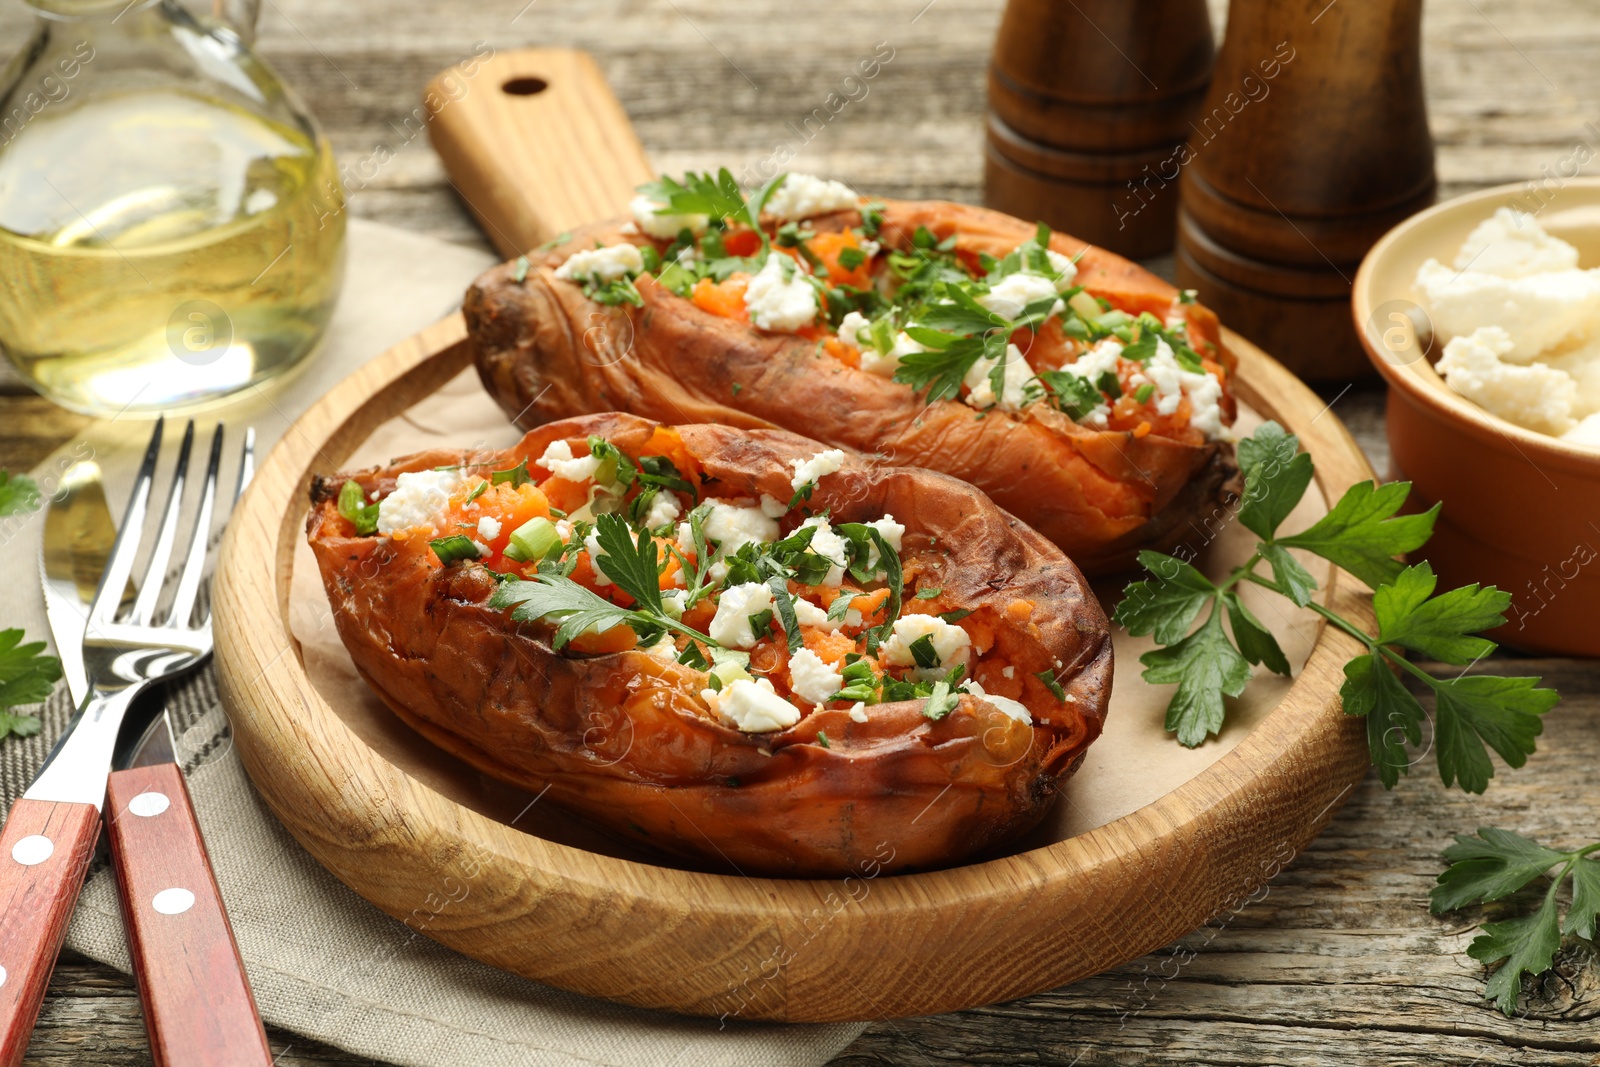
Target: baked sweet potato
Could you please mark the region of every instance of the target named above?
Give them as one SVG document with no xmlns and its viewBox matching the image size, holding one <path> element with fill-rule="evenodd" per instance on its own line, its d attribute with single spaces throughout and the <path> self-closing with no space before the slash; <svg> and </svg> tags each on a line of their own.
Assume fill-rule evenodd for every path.
<svg viewBox="0 0 1600 1067">
<path fill-rule="evenodd" d="M 400 718 L 436 744 L 496 778 L 516 784 L 634 841 L 711 868 L 773 875 L 818 876 L 944 866 L 996 848 L 1036 824 L 1101 729 L 1113 675 L 1107 620 L 1076 567 L 1050 543 L 960 480 L 915 468 L 876 467 L 789 433 L 692 424 L 673 428 L 627 414 L 601 414 L 547 423 L 506 452 L 431 452 L 314 483 L 308 531 L 340 635 L 360 672 Z"/>
<path fill-rule="evenodd" d="M 1233 475 L 1231 369 L 1214 314 L 1160 279 L 1121 257 L 990 210 L 939 201 L 860 204 L 854 195 L 829 200 L 826 183 L 792 174 L 756 227 L 732 209 L 737 193 L 700 179 L 648 188 L 634 220 L 594 225 L 545 250 L 486 272 L 468 291 L 465 312 L 483 383 L 522 428 L 578 413 L 620 410 L 667 422 L 787 429 L 896 464 L 925 467 L 966 479 L 1054 542 L 1091 575 L 1127 567 L 1138 549 L 1176 544 L 1194 515 L 1209 510 Z M 1060 305 L 1052 314 L 1026 314 L 1041 285 Z M 657 203 L 703 208 L 712 214 L 654 216 Z M 815 207 L 836 209 L 793 219 Z"/>
</svg>

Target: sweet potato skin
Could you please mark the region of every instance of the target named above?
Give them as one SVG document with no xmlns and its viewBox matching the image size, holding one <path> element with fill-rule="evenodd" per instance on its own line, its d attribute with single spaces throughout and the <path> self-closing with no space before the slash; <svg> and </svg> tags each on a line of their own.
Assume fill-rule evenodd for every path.
<svg viewBox="0 0 1600 1067">
<path fill-rule="evenodd" d="M 317 481 L 307 528 L 341 638 L 362 674 L 397 715 L 431 741 L 495 778 L 516 784 L 654 849 L 711 869 L 783 876 L 845 875 L 941 866 L 994 849 L 1036 825 L 1101 728 L 1111 687 L 1112 649 L 1105 617 L 1076 567 L 1048 542 L 964 483 L 934 472 L 851 463 L 817 490 L 812 503 L 844 521 L 890 512 L 906 524 L 904 566 L 944 590 L 940 601 L 992 613 L 1002 620 L 995 640 L 1023 674 L 1060 661 L 1059 679 L 1069 698 L 1047 721 L 1024 724 L 970 694 L 942 721 L 927 720 L 918 701 L 874 706 L 864 724 L 839 709 L 814 711 L 789 730 L 747 735 L 718 722 L 699 697 L 700 672 L 635 651 L 585 656 L 556 653 L 540 624 L 516 624 L 485 605 L 495 581 L 481 566 L 440 566 L 423 540 L 347 536 L 334 499 L 346 476 L 368 489 L 391 486 L 398 473 L 452 463 L 536 459 L 551 440 L 601 434 L 627 449 L 644 444 L 657 424 L 627 415 L 598 415 L 548 423 L 507 453 L 428 452 L 382 468 Z M 810 457 L 820 446 L 787 433 L 692 425 L 678 429 L 724 497 L 787 493 L 791 459 Z"/>
<path fill-rule="evenodd" d="M 480 377 L 501 406 L 523 429 L 576 413 L 621 410 L 669 423 L 716 423 L 745 428 L 785 428 L 895 464 L 931 468 L 971 482 L 1061 547 L 1090 575 L 1126 569 L 1140 548 L 1169 548 L 1189 532 L 1188 521 L 1222 496 L 1236 473 L 1231 446 L 1221 443 L 1189 444 L 1149 434 L 1092 430 L 1041 404 L 1015 417 L 993 412 L 982 418 L 958 400 L 927 405 L 906 386 L 846 366 L 803 337 L 759 332 L 743 323 L 709 314 L 644 277 L 637 283 L 644 307 L 601 305 L 586 299 L 578 286 L 555 280 L 549 268 L 578 248 L 639 238 L 608 222 L 575 233 L 567 244 L 530 257 L 530 270 L 520 284 L 511 264 L 489 270 L 468 290 L 464 307 Z M 994 211 L 939 201 L 889 202 L 880 236 L 888 247 L 908 248 L 916 228 L 924 225 L 939 237 L 958 234 L 958 249 L 1002 255 L 1033 234 L 1033 226 Z M 1172 286 L 1127 260 L 1057 233 L 1051 247 L 1080 259 L 1079 283 L 1126 308 L 1165 315 L 1179 295 Z M 1224 364 L 1230 363 L 1213 313 L 1198 305 L 1183 306 L 1195 338 L 1214 343 Z M 811 221 L 817 231 L 856 224 L 857 213 L 843 212 Z"/>
</svg>

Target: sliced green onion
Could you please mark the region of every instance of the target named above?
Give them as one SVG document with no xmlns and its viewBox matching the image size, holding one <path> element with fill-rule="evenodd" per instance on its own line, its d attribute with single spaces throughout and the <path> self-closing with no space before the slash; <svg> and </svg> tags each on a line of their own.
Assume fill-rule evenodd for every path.
<svg viewBox="0 0 1600 1067">
<path fill-rule="evenodd" d="M 461 560 L 474 560 L 478 558 L 478 548 L 470 537 L 460 534 L 431 540 L 429 544 L 442 563 L 448 564 Z"/>
<path fill-rule="evenodd" d="M 511 533 L 505 554 L 508 559 L 524 562 L 541 559 L 563 542 L 554 524 L 547 518 L 536 516 Z"/>
</svg>

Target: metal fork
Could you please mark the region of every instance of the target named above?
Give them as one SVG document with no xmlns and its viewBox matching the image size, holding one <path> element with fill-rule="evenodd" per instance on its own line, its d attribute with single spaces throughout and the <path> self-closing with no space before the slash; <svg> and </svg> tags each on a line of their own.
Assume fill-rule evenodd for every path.
<svg viewBox="0 0 1600 1067">
<path fill-rule="evenodd" d="M 198 509 L 169 613 L 156 622 L 166 571 L 175 546 L 194 433 L 192 420 L 186 429 L 174 471 L 170 495 L 135 603 L 124 618 L 118 618 L 119 605 L 138 555 L 162 443 L 164 420 L 157 420 L 110 557 L 90 609 L 83 641 L 83 661 L 91 689 L 31 786 L 13 806 L 0 835 L 0 1067 L 20 1063 L 96 842 L 116 738 L 130 704 L 151 684 L 176 677 L 200 665 L 212 651 L 210 609 L 195 613 L 208 552 L 222 451 L 222 426 L 214 436 Z M 253 433 L 246 433 L 235 500 L 253 469 Z"/>
</svg>

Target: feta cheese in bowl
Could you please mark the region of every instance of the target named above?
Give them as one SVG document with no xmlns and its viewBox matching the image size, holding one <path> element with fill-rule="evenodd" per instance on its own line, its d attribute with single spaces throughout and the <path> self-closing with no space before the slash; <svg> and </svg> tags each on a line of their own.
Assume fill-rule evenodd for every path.
<svg viewBox="0 0 1600 1067">
<path fill-rule="evenodd" d="M 1522 183 L 1482 190 L 1420 212 L 1395 228 L 1371 249 L 1354 279 L 1352 313 L 1369 360 L 1389 383 L 1386 424 L 1392 459 L 1389 477 L 1411 481 L 1413 509 L 1443 505 L 1423 557 L 1433 566 L 1442 588 L 1477 583 L 1495 586 L 1511 595 L 1507 624 L 1489 635 L 1504 644 L 1532 652 L 1600 656 L 1600 445 L 1600 241 L 1600 179 L 1576 178 L 1534 197 Z"/>
</svg>

